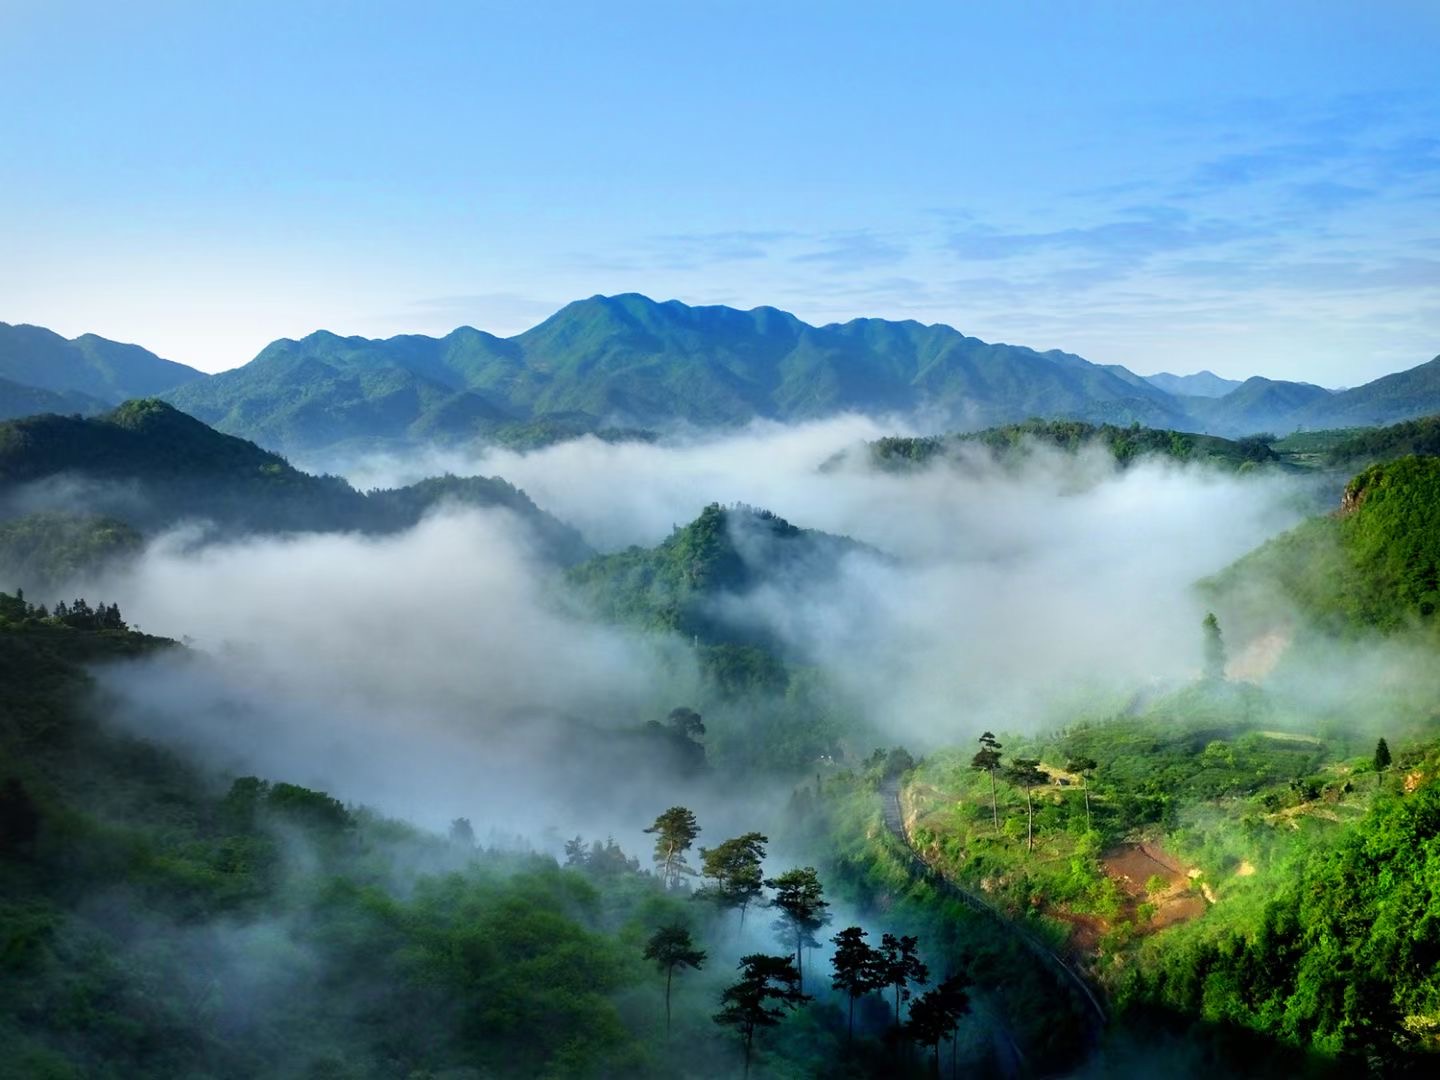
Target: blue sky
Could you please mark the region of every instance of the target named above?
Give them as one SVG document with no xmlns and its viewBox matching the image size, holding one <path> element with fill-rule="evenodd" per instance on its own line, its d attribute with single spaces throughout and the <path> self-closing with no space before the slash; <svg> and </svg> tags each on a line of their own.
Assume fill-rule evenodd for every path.
<svg viewBox="0 0 1440 1080">
<path fill-rule="evenodd" d="M 1067 349 L 1140 371 L 1208 369 L 1346 385 L 1429 360 L 1440 345 L 1440 3 L 784 3 L 317 3 L 0 1 L 0 319 L 130 340 L 209 371 L 245 362 L 271 339 L 325 328 L 344 333 L 444 332 L 462 323 L 513 334 L 578 296 L 631 290 L 692 303 L 775 304 L 817 323 L 865 315 L 947 322 L 981 338 Z"/>
</svg>

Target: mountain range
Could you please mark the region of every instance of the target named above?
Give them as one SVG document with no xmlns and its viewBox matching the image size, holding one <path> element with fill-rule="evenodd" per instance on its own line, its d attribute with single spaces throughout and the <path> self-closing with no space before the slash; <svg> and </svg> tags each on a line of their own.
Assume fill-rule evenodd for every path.
<svg viewBox="0 0 1440 1080">
<path fill-rule="evenodd" d="M 0 325 L 1 416 L 36 410 L 91 414 L 128 397 L 156 395 L 215 428 L 291 455 L 436 441 L 483 440 L 530 445 L 590 432 L 621 438 L 659 431 L 730 426 L 760 418 L 794 421 L 849 411 L 905 417 L 936 430 L 971 430 L 1043 417 L 1227 435 L 1383 424 L 1440 412 L 1440 358 L 1346 391 L 1256 377 L 1238 383 L 1207 372 L 1143 376 L 1068 353 L 980 341 L 945 325 L 866 318 L 816 327 L 775 308 L 696 307 L 629 294 L 574 301 L 532 329 L 506 339 L 465 326 L 445 336 L 343 337 L 326 331 L 274 342 L 242 367 L 209 376 L 138 348 L 88 335 L 69 341 L 39 327 Z"/>
<path fill-rule="evenodd" d="M 61 396 L 71 407 L 63 411 L 84 413 L 97 412 L 131 398 L 147 397 L 209 377 L 201 371 L 159 357 L 136 345 L 118 343 L 90 333 L 68 340 L 47 329 L 35 326 L 0 323 L 0 380 Z M 0 385 L 0 412 L 7 412 L 13 392 L 8 385 Z"/>
</svg>

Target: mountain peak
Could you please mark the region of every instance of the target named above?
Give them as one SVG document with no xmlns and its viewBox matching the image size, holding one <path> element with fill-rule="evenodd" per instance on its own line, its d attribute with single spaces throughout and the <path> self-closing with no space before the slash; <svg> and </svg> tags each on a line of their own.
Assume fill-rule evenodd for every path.
<svg viewBox="0 0 1440 1080">
<path fill-rule="evenodd" d="M 62 394 L 80 394 L 113 405 L 130 398 L 151 396 L 206 377 L 201 371 L 161 358 L 137 345 L 116 342 L 90 333 L 69 340 L 41 326 L 0 324 L 0 377 L 31 387 Z"/>
</svg>

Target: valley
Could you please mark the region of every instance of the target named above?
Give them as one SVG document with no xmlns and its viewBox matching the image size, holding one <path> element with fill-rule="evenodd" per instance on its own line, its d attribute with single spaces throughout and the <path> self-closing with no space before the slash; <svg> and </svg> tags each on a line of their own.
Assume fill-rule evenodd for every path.
<svg viewBox="0 0 1440 1080">
<path fill-rule="evenodd" d="M 657 924 L 684 926 L 707 953 L 735 963 L 770 916 L 741 933 L 726 928 L 723 875 L 709 882 L 645 871 L 641 827 L 667 804 L 813 868 L 834 911 L 798 925 L 797 972 L 832 957 L 819 928 L 844 922 L 915 937 L 933 976 L 962 976 L 969 995 L 942 1034 L 965 1067 L 1005 1075 L 1128 1069 L 1136 1040 L 1256 1073 L 1343 1073 L 1358 1060 L 1417 1070 L 1434 1050 L 1425 937 L 1395 937 L 1359 867 L 1407 844 L 1412 884 L 1385 879 L 1425 927 L 1429 803 L 1439 788 L 1431 511 L 1437 504 L 1424 423 L 1348 434 L 1293 450 L 1282 440 L 1241 440 L 1052 420 L 942 438 L 882 437 L 855 443 L 849 428 L 814 428 L 803 452 L 771 463 L 763 488 L 827 511 L 823 525 L 889 506 L 899 528 L 807 528 L 749 504 L 703 504 L 655 544 L 596 550 L 564 517 L 628 513 L 624 499 L 578 487 L 556 514 L 500 478 L 453 476 L 361 494 L 149 399 L 89 418 L 33 417 L 0 426 L 2 638 L 11 684 L 29 688 L 7 712 L 2 919 L 14 997 L 7 1037 L 31 1069 L 57 1074 L 103 1057 L 161 1073 L 204 1059 L 223 1072 L 272 1066 L 289 1037 L 261 1003 L 238 1008 L 227 986 L 267 995 L 302 977 L 308 1001 L 333 997 L 337 978 L 355 982 L 356 953 L 388 956 L 385 998 L 354 994 L 303 1022 L 324 1033 L 314 1061 L 384 1072 L 394 1062 L 473 1060 L 476 1047 L 527 1068 L 664 1073 L 677 1066 L 644 1009 L 648 980 L 633 943 Z M 847 1037 L 833 992 L 813 978 L 777 1038 L 746 1050 L 777 1072 L 820 1062 L 924 1071 L 923 1042 L 895 1041 L 893 1007 L 859 994 L 858 1032 Z M 1043 539 L 1068 514 L 1080 533 L 1189 529 L 1199 559 L 1180 553 L 1160 589 L 1138 588 L 1124 560 L 1073 578 L 1073 534 Z M 493 1021 L 473 1029 L 445 986 L 488 1000 L 479 975 L 442 958 L 483 931 L 482 948 L 512 981 L 528 948 L 560 967 L 498 1042 Z M 292 635 L 261 598 L 282 589 L 289 563 L 348 629 L 328 650 Z M 662 440 L 615 448 L 628 485 L 663 467 L 705 470 L 709 449 Z M 998 575 L 1055 622 L 1050 643 L 1003 598 L 956 623 L 951 599 Z M 675 1002 L 686 1038 L 713 1043 L 714 1075 L 728 1075 L 720 1033 L 704 1014 L 722 969 Z M 1237 530 L 1221 563 L 1196 496 L 1216 485 Z M 283 951 L 322 946 L 295 975 L 225 941 L 270 938 Z M 382 628 L 401 611 L 484 604 L 419 622 L 400 646 Z M 358 1035 L 373 1010 L 398 1008 L 417 1018 L 376 1043 Z M 553 1057 L 534 1019 L 573 1015 L 578 1035 Z M 518 452 L 533 477 L 573 458 L 565 445 Z M 1316 888 L 1352 890 L 1327 922 L 1306 911 Z M 504 944 L 516 904 L 533 911 L 532 945 Z M 118 597 L 109 624 L 60 596 Z M 1202 516 L 1170 525 L 1142 508 L 1175 502 Z M 1132 631 L 1150 634 L 1131 662 L 1116 664 L 1116 644 Z M 144 1008 L 162 1044 L 124 1039 Z M 142 1006 L 142 987 L 159 978 L 180 996 Z M 1318 933 L 1334 963 L 1279 961 L 1313 951 Z M 154 919 L 193 944 L 161 950 Z M 956 671 L 932 643 L 977 653 Z M 86 1013 L 59 1012 L 56 995 L 82 993 Z M 1068 636 L 1087 627 L 1104 651 L 1087 651 Z M 100 958 L 78 984 L 76 949 Z M 493 562 L 511 597 L 482 582 Z M 1317 696 L 1316 680 L 1340 680 L 1345 692 Z M 310 757 L 332 739 L 363 744 Z M 896 703 L 927 703 L 897 724 Z"/>
</svg>

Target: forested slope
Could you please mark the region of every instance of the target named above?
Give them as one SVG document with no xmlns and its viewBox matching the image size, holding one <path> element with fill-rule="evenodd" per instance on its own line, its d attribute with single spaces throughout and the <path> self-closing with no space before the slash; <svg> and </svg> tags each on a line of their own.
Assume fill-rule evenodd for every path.
<svg viewBox="0 0 1440 1080">
<path fill-rule="evenodd" d="M 339 477 L 310 475 L 254 444 L 214 430 L 157 399 L 134 400 L 98 417 L 37 416 L 0 424 L 0 509 L 11 522 L 0 527 L 0 554 L 6 568 L 34 570 L 33 587 L 60 580 L 73 566 L 77 535 L 92 533 L 80 546 L 97 546 L 96 530 L 113 532 L 114 523 L 148 532 L 186 521 L 210 522 L 225 532 L 345 531 L 386 532 L 407 528 L 440 504 L 506 508 L 528 524 L 543 555 L 568 565 L 591 554 L 578 533 L 535 506 L 524 493 L 498 477 L 436 477 L 402 489 L 360 493 Z M 30 541 L 48 532 L 54 536 L 53 558 L 47 558 Z"/>
</svg>

